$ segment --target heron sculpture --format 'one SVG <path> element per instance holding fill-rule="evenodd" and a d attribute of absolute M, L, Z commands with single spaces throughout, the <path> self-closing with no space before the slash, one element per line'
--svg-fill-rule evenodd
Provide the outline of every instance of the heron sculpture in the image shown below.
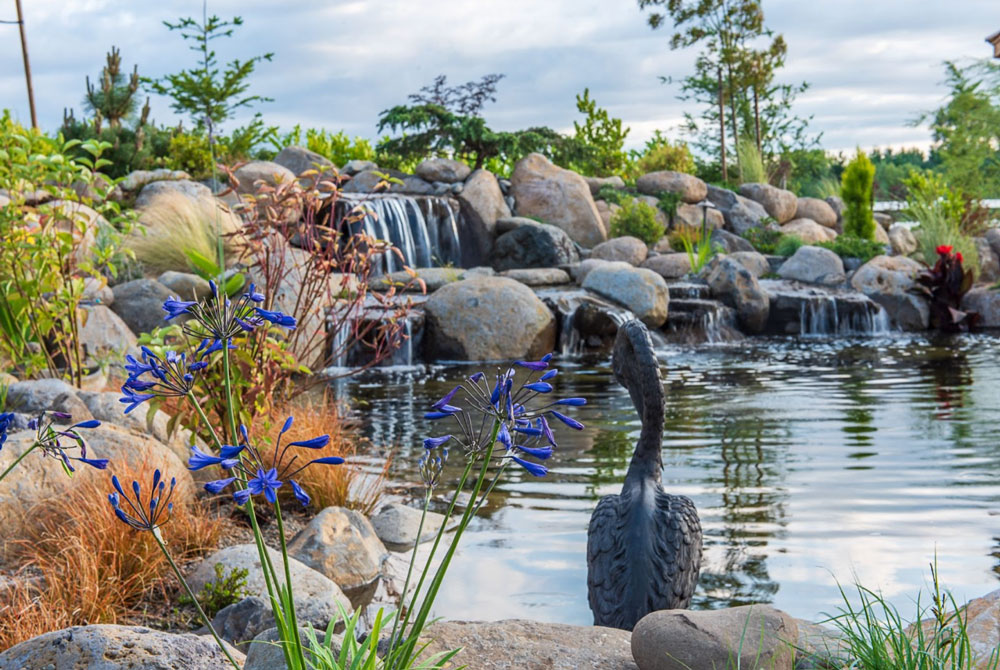
<path fill-rule="evenodd" d="M 661 446 L 665 415 L 665 397 L 658 364 L 649 334 L 642 322 L 632 320 L 619 328 L 614 345 L 613 368 L 616 380 L 628 390 L 632 401 L 641 418 L 641 432 L 620 494 L 602 497 L 593 513 L 588 530 L 588 597 L 595 625 L 631 630 L 642 617 L 653 610 L 688 608 L 698 579 L 702 553 L 702 531 L 694 503 L 687 497 L 666 493 L 661 486 Z"/>

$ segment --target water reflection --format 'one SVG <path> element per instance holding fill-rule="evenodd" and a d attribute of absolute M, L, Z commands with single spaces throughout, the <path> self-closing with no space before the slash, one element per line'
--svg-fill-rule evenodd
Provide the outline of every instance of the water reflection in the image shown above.
<path fill-rule="evenodd" d="M 928 562 L 937 554 L 942 577 L 959 598 L 983 595 L 1000 579 L 1000 541 L 995 532 L 1000 496 L 1000 427 L 1000 340 L 985 336 L 969 336 L 934 342 L 913 337 L 853 343 L 791 340 L 757 341 L 739 348 L 665 349 L 660 354 L 668 398 L 663 447 L 665 489 L 694 498 L 705 530 L 705 562 L 694 607 L 707 608 L 768 601 L 798 616 L 813 618 L 835 610 L 839 600 L 835 579 L 848 583 L 855 575 L 906 608 L 925 581 Z M 584 432 L 564 431 L 550 477 L 540 481 L 516 471 L 498 487 L 490 505 L 471 528 L 449 574 L 449 583 L 466 587 L 444 589 L 435 614 L 450 618 L 492 619 L 526 616 L 541 620 L 587 623 L 585 545 L 590 514 L 599 497 L 619 491 L 640 427 L 627 393 L 615 384 L 608 361 L 563 364 L 558 379 L 561 394 L 587 396 L 592 402 L 578 416 L 589 425 Z M 392 477 L 412 481 L 420 439 L 431 430 L 421 418 L 424 408 L 443 394 L 467 368 L 435 367 L 407 373 L 381 373 L 342 383 L 340 392 L 363 404 L 358 415 L 375 443 L 398 446 Z"/>

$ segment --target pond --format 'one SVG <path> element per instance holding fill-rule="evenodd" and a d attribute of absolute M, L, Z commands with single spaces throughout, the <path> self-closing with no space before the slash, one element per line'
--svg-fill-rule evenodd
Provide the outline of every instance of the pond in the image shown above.
<path fill-rule="evenodd" d="M 664 485 L 669 492 L 691 496 L 698 508 L 705 535 L 705 556 L 694 609 L 769 602 L 797 617 L 818 620 L 841 603 L 837 582 L 878 588 L 909 617 L 913 611 L 912 600 L 929 579 L 929 565 L 936 555 L 942 581 L 960 599 L 977 597 L 997 587 L 1000 576 L 1000 339 L 983 334 L 939 340 L 902 336 L 866 340 L 762 339 L 697 349 L 667 348 L 658 351 L 667 391 L 667 426 L 663 437 Z M 435 615 L 451 619 L 521 618 L 579 624 L 592 624 L 586 589 L 586 529 L 598 497 L 619 492 L 640 424 L 625 390 L 614 381 L 609 360 L 559 361 L 558 394 L 588 397 L 590 404 L 573 414 L 588 425 L 582 432 L 563 429 L 549 477 L 537 480 L 522 472 L 511 472 L 465 537 L 435 606 Z M 423 436 L 447 432 L 423 420 L 422 413 L 463 375 L 480 368 L 456 365 L 371 373 L 339 384 L 340 392 L 358 402 L 365 433 L 376 443 L 396 446 L 392 480 L 416 482 L 415 463 Z"/>

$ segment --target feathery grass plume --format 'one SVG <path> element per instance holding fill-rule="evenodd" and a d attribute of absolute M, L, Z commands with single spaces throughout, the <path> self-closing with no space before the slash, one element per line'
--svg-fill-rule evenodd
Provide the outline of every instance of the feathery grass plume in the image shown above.
<path fill-rule="evenodd" d="M 168 191 L 153 198 L 140 214 L 140 222 L 145 229 L 145 234 L 137 232 L 127 237 L 125 244 L 149 272 L 160 273 L 170 270 L 190 273 L 193 267 L 188 254 L 192 252 L 204 258 L 213 259 L 217 257 L 218 241 L 221 233 L 226 258 L 237 258 L 240 246 L 237 237 L 242 225 L 239 217 L 212 197 L 201 197 L 194 199 L 176 191 Z"/>
<path fill-rule="evenodd" d="M 24 587 L 0 593 L 0 650 L 44 632 L 69 626 L 98 623 L 141 622 L 144 614 L 137 608 L 154 593 L 157 600 L 166 600 L 173 594 L 175 581 L 169 566 L 151 534 L 139 534 L 116 518 L 108 506 L 106 478 L 94 477 L 80 482 L 66 494 L 39 502 L 27 511 L 22 520 L 10 533 L 10 557 L 16 564 L 28 566 L 41 578 L 44 587 L 35 593 Z M 222 529 L 221 524 L 198 505 L 181 496 L 175 499 L 171 522 L 163 528 L 162 536 L 181 561 L 206 553 L 217 545 Z M 131 468 L 119 461 L 117 474 L 124 479 L 148 482 L 152 479 L 154 467 Z"/>
<path fill-rule="evenodd" d="M 740 183 L 768 183 L 769 179 L 763 159 L 754 139 L 747 137 L 742 137 L 737 141 L 736 146 Z"/>

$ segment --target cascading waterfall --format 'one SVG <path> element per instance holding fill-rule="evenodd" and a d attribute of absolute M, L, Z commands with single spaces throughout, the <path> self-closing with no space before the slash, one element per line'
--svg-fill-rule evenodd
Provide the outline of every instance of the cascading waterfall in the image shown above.
<path fill-rule="evenodd" d="M 450 198 L 431 196 L 410 196 L 390 194 L 377 194 L 365 195 L 342 193 L 338 205 L 338 219 L 352 211 L 361 211 L 365 216 L 355 225 L 355 230 L 362 231 L 372 237 L 390 242 L 402 253 L 402 260 L 394 254 L 384 254 L 382 271 L 388 273 L 401 270 L 404 265 L 413 268 L 447 265 L 461 266 L 462 257 L 458 210 Z"/>
<path fill-rule="evenodd" d="M 803 336 L 846 336 L 863 335 L 867 336 L 885 334 L 890 331 L 890 323 L 887 312 L 879 305 L 869 300 L 844 300 L 835 295 L 825 295 L 802 301 L 800 305 L 799 334 Z"/>

